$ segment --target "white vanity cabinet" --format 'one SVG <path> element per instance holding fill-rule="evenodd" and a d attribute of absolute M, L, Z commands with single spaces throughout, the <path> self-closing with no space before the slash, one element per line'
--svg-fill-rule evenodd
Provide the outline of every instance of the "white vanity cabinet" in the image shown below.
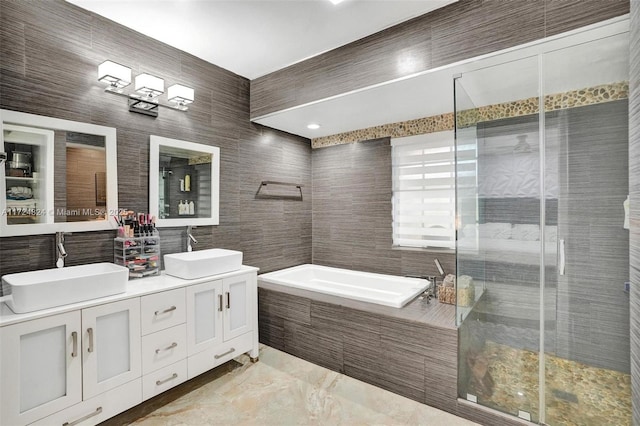
<path fill-rule="evenodd" d="M 257 334 L 257 281 L 255 273 L 248 273 L 192 286 L 187 289 L 187 318 L 188 376 L 192 378 L 245 352 L 250 352 L 250 356 L 255 359 L 258 357 Z"/>
<path fill-rule="evenodd" d="M 49 309 L 45 315 L 39 312 L 13 314 L 6 305 L 0 305 L 0 425 L 46 425 L 89 426 L 102 422 L 193 377 L 247 352 L 256 360 L 258 356 L 257 308 L 257 268 L 243 266 L 241 270 L 222 274 L 212 279 L 184 280 L 164 275 L 137 280 L 129 285 L 126 293 L 110 297 L 108 302 L 80 302 L 71 311 L 68 305 Z"/>
<path fill-rule="evenodd" d="M 148 399 L 177 385 L 187 380 L 187 366 L 186 297 L 187 288 L 179 288 L 148 295 L 141 298 L 142 314 L 142 335 L 143 399 Z"/>
<path fill-rule="evenodd" d="M 81 313 L 76 311 L 21 323 L 6 327 L 0 328 L 0 396 L 0 424 L 5 425 L 27 424 L 82 401 L 82 363 L 80 351 L 81 327 Z"/>
<path fill-rule="evenodd" d="M 82 322 L 83 398 L 87 399 L 135 379 L 141 376 L 140 298 L 134 298 L 97 306 L 82 310 Z"/>
<path fill-rule="evenodd" d="M 69 423 L 74 423 L 73 413 L 65 409 L 139 378 L 141 374 L 140 347 L 140 312 L 139 297 L 38 319 L 0 328 L 1 349 L 0 368 L 2 373 L 0 424 L 14 425 L 30 423 L 57 412 Z M 128 407 L 141 403 L 140 383 L 138 379 L 137 392 L 128 392 Z M 110 407 L 100 407 L 100 411 L 106 410 Z"/>

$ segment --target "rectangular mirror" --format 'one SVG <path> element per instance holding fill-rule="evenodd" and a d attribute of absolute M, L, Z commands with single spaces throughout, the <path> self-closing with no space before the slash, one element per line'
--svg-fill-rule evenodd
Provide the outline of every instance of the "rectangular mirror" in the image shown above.
<path fill-rule="evenodd" d="M 219 148 L 211 146 L 151 135 L 150 140 L 150 166 L 149 197 L 150 203 L 149 210 L 152 215 L 156 216 L 156 226 L 161 227 L 196 225 L 219 225 Z"/>
<path fill-rule="evenodd" d="M 0 109 L 1 139 L 0 152 L 6 153 L 7 158 L 0 170 L 0 177 L 6 196 L 0 198 L 0 236 L 30 235 L 60 232 L 75 232 L 111 229 L 115 226 L 108 218 L 117 212 L 116 128 L 102 126 Z"/>

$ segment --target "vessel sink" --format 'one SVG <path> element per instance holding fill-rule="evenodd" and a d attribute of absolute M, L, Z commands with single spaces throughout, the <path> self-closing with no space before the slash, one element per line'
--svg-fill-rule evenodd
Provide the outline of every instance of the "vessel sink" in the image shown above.
<path fill-rule="evenodd" d="M 25 313 L 107 296 L 125 292 L 128 279 L 128 268 L 110 263 L 97 263 L 91 264 L 26 272 L 21 273 L 9 274 L 2 276 L 2 283 L 10 286 L 11 295 L 5 303 L 16 313 Z"/>
<path fill-rule="evenodd" d="M 164 260 L 165 270 L 166 274 L 185 279 L 193 279 L 230 272 L 240 269 L 242 265 L 243 253 L 238 251 L 223 249 L 208 249 L 204 250 L 164 255 Z"/>

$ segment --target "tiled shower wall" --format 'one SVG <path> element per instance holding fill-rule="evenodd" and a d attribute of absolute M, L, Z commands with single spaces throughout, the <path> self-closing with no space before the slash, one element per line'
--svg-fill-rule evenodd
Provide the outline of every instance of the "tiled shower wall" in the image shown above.
<path fill-rule="evenodd" d="M 372 141 L 315 149 L 312 153 L 313 183 L 313 263 L 344 268 L 397 275 L 414 274 L 438 275 L 433 259 L 438 258 L 443 264 L 445 271 L 455 274 L 455 256 L 452 250 L 439 252 L 418 250 L 392 249 L 392 179 L 390 138 L 385 138 Z"/>
<path fill-rule="evenodd" d="M 631 367 L 633 402 L 633 421 L 636 425 L 640 424 L 640 166 L 640 15 L 640 2 L 633 1 L 631 7 L 631 21 L 630 66 L 630 109 L 629 114 L 630 120 L 629 124 L 630 140 L 629 158 L 630 164 L 630 198 L 631 202 L 630 223 L 630 247 L 631 281 L 630 307 L 631 315 Z"/>
<path fill-rule="evenodd" d="M 243 250 L 245 263 L 269 271 L 311 261 L 311 152 L 308 140 L 249 123 L 249 80 L 128 29 L 113 22 L 61 0 L 41 1 L 23 1 L 3 0 L 0 4 L 0 44 L 2 48 L 0 67 L 0 108 L 8 109 L 113 127 L 117 128 L 119 206 L 138 211 L 148 211 L 149 135 L 157 135 L 221 147 L 220 206 L 220 226 L 197 227 L 194 233 L 199 242 L 195 249 L 218 247 Z M 195 88 L 196 100 L 187 113 L 162 108 L 157 119 L 128 112 L 126 99 L 103 93 L 102 84 L 96 81 L 97 65 L 107 59 L 131 66 L 134 74 L 146 72 L 165 78 L 167 85 L 179 82 Z M 0 274 L 54 267 L 54 235 L 0 238 Z M 78 233 L 65 237 L 69 265 L 113 260 L 113 240 L 116 231 Z M 303 184 L 304 201 L 255 200 L 255 194 L 262 180 L 290 181 Z M 185 227 L 161 230 L 163 253 L 183 251 L 185 247 Z"/>

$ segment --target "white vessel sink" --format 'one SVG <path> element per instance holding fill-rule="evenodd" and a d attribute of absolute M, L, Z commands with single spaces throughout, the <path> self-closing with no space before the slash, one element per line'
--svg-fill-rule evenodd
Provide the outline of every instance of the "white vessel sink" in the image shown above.
<path fill-rule="evenodd" d="M 128 268 L 110 263 L 97 263 L 91 264 L 26 272 L 4 275 L 1 280 L 11 287 L 11 296 L 5 303 L 16 313 L 25 313 L 102 297 L 125 292 L 128 279 Z"/>
<path fill-rule="evenodd" d="M 185 279 L 193 279 L 230 272 L 240 269 L 242 265 L 243 253 L 239 251 L 220 249 L 209 249 L 205 250 L 164 255 L 165 272 L 169 275 Z"/>

